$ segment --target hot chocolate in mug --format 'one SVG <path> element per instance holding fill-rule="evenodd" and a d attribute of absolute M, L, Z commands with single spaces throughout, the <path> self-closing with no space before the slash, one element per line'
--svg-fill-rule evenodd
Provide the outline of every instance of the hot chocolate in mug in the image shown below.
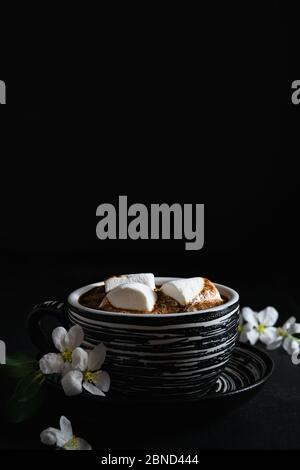
<path fill-rule="evenodd" d="M 82 305 L 79 300 L 83 294 L 96 287 L 105 286 L 103 281 L 79 288 L 69 295 L 67 303 L 49 301 L 36 306 L 28 317 L 28 329 L 32 341 L 43 355 L 53 349 L 53 343 L 43 330 L 42 325 L 44 317 L 51 315 L 67 328 L 73 325 L 80 325 L 84 331 L 84 340 L 83 347 L 91 348 L 101 342 L 105 344 L 107 351 L 104 369 L 111 375 L 111 389 L 128 396 L 141 397 L 150 397 L 154 399 L 179 399 L 190 400 L 198 398 L 207 393 L 212 388 L 227 364 L 236 343 L 239 320 L 239 297 L 237 292 L 231 288 L 220 284 L 215 284 L 224 300 L 223 304 L 203 310 L 188 312 L 161 314 L 112 312 L 90 308 Z M 155 277 L 155 282 L 157 286 L 178 278 Z"/>

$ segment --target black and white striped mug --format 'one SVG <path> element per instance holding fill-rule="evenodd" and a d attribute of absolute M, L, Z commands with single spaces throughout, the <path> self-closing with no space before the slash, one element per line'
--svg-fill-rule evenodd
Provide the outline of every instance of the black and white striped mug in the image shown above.
<path fill-rule="evenodd" d="M 42 318 L 46 315 L 53 314 L 65 326 L 77 324 L 82 326 L 85 335 L 84 346 L 90 348 L 102 341 L 108 349 L 104 367 L 111 375 L 111 389 L 126 395 L 137 397 L 150 397 L 154 399 L 191 399 L 200 397 L 211 389 L 226 366 L 236 342 L 239 319 L 239 297 L 236 291 L 224 285 L 215 284 L 225 301 L 222 305 L 199 311 L 159 315 L 160 314 L 118 313 L 98 310 L 85 307 L 79 303 L 80 296 L 95 287 L 104 286 L 103 281 L 77 289 L 68 296 L 67 313 L 64 304 L 57 302 L 48 302 L 36 306 L 28 320 L 29 330 L 32 340 L 39 348 L 41 352 L 48 352 L 50 346 L 45 337 L 40 326 Z M 156 284 L 160 285 L 176 278 L 157 277 Z"/>

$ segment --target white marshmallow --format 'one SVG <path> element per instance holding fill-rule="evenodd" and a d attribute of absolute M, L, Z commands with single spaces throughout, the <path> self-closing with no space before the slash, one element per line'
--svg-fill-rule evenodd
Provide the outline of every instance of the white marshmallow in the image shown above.
<path fill-rule="evenodd" d="M 115 288 L 123 284 L 134 283 L 140 283 L 148 286 L 152 289 L 154 290 L 155 288 L 155 282 L 154 275 L 151 273 L 142 273 L 138 274 L 131 274 L 119 276 L 114 276 L 105 280 L 105 291 L 106 293 Z"/>
<path fill-rule="evenodd" d="M 164 294 L 174 299 L 183 306 L 191 302 L 199 295 L 202 290 L 204 286 L 204 278 L 200 277 L 196 277 L 194 278 L 184 279 L 180 279 L 173 281 L 168 282 L 162 285 L 161 290 Z"/>
<path fill-rule="evenodd" d="M 129 283 L 120 285 L 109 292 L 106 296 L 112 306 L 121 309 L 125 309 L 138 311 L 145 312 L 151 312 L 153 309 L 157 299 L 156 293 L 148 286 L 144 284 L 135 282 L 131 282 Z"/>

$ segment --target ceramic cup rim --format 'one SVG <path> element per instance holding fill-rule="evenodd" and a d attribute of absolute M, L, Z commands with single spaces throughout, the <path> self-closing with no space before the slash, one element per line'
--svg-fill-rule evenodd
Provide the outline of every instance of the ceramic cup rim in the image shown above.
<path fill-rule="evenodd" d="M 104 281 L 99 281 L 101 282 L 92 283 L 79 288 L 73 291 L 68 297 L 68 304 L 72 307 L 79 309 L 88 313 L 98 314 L 99 316 L 103 315 L 115 317 L 118 316 L 122 318 L 130 317 L 133 318 L 152 318 L 154 319 L 163 317 L 160 315 L 155 315 L 152 313 L 145 313 L 111 312 L 102 310 L 94 309 L 84 306 L 78 302 L 80 296 L 84 293 L 95 287 L 99 287 L 104 285 Z M 239 300 L 239 294 L 232 288 L 222 284 L 214 283 L 222 295 L 226 296 L 229 300 L 218 306 L 192 312 L 170 313 L 164 315 L 164 318 L 185 317 L 194 315 L 198 313 L 202 315 L 208 314 L 217 313 L 223 310 L 227 311 L 228 307 L 236 304 Z M 159 284 L 173 280 L 180 279 L 179 277 L 155 277 L 156 284 Z"/>

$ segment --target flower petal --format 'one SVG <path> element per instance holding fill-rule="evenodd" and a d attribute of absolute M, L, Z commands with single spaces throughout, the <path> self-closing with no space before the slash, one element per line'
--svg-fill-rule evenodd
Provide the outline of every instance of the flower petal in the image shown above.
<path fill-rule="evenodd" d="M 254 311 L 249 307 L 244 307 L 242 310 L 242 315 L 245 321 L 249 323 L 249 324 L 253 326 L 257 326 L 258 324 L 257 317 L 257 313 Z"/>
<path fill-rule="evenodd" d="M 279 316 L 277 310 L 273 307 L 269 306 L 264 309 L 265 310 L 260 311 L 257 315 L 259 322 L 260 323 L 266 326 L 272 326 L 277 322 L 278 316 Z"/>
<path fill-rule="evenodd" d="M 74 369 L 77 369 L 83 372 L 83 371 L 87 370 L 88 366 L 88 353 L 83 349 L 79 347 L 78 347 L 73 351 L 72 356 L 72 365 Z"/>
<path fill-rule="evenodd" d="M 54 329 L 52 333 L 52 339 L 55 346 L 58 351 L 62 352 L 65 350 L 64 341 L 65 337 L 67 333 L 66 329 L 62 327 L 58 327 Z"/>
<path fill-rule="evenodd" d="M 300 362 L 300 358 L 299 356 L 300 350 L 296 350 L 298 351 L 294 351 L 292 355 L 292 362 L 294 365 L 298 365 Z"/>
<path fill-rule="evenodd" d="M 105 371 L 99 371 L 94 374 L 95 379 L 94 380 L 95 385 L 102 391 L 104 392 L 108 392 L 110 387 L 110 378 L 109 374 Z"/>
<path fill-rule="evenodd" d="M 294 323 L 290 326 L 289 331 L 289 333 L 293 335 L 294 334 L 299 334 L 300 332 L 300 323 Z"/>
<path fill-rule="evenodd" d="M 63 359 L 61 355 L 57 353 L 48 353 L 41 358 L 39 362 L 39 366 L 42 373 L 46 375 L 48 374 L 61 373 L 64 363 Z"/>
<path fill-rule="evenodd" d="M 60 430 L 50 427 L 41 432 L 40 437 L 42 443 L 46 445 L 55 445 L 57 442 L 57 434 L 60 433 Z"/>
<path fill-rule="evenodd" d="M 246 323 L 242 325 L 242 329 L 240 333 L 239 339 L 240 341 L 245 343 L 249 341 L 248 340 L 247 333 L 253 329 L 253 326 L 251 324 L 247 323 Z"/>
<path fill-rule="evenodd" d="M 100 343 L 88 353 L 88 369 L 92 371 L 96 371 L 100 369 L 105 360 L 106 354 L 106 349 L 103 343 Z"/>
<path fill-rule="evenodd" d="M 244 330 L 242 330 L 239 336 L 239 341 L 243 342 L 244 343 L 248 342 L 247 332 Z"/>
<path fill-rule="evenodd" d="M 81 372 L 77 370 L 73 370 L 69 372 L 62 378 L 61 383 L 64 391 L 67 396 L 72 396 L 80 394 L 82 391 L 82 384 L 83 376 Z"/>
<path fill-rule="evenodd" d="M 64 416 L 61 416 L 60 421 L 60 425 L 61 431 L 66 440 L 67 441 L 68 441 L 72 438 L 73 434 L 71 422 Z"/>
<path fill-rule="evenodd" d="M 299 343 L 292 338 L 285 338 L 283 343 L 283 347 L 288 353 L 288 354 L 292 355 L 295 351 L 299 351 Z"/>
<path fill-rule="evenodd" d="M 250 329 L 252 330 L 246 333 L 247 337 L 250 342 L 251 345 L 257 344 L 256 343 L 259 338 L 259 335 L 257 331 L 254 329 Z"/>
<path fill-rule="evenodd" d="M 76 326 L 71 327 L 64 339 L 64 344 L 65 350 L 73 351 L 75 348 L 80 346 L 83 341 L 84 337 L 84 333 L 82 327 L 78 325 L 74 325 Z"/>
<path fill-rule="evenodd" d="M 59 431 L 56 436 L 57 438 L 56 446 L 60 448 L 63 448 L 64 446 L 67 442 L 67 441 L 63 433 L 61 432 L 63 431 Z"/>
<path fill-rule="evenodd" d="M 268 344 L 267 347 L 268 350 L 274 350 L 278 348 L 282 345 L 283 338 L 281 337 L 278 338 L 274 341 Z"/>
<path fill-rule="evenodd" d="M 283 342 L 283 347 L 285 350 L 286 351 L 290 354 L 290 349 L 291 339 L 289 338 L 285 338 Z"/>
<path fill-rule="evenodd" d="M 296 318 L 295 317 L 291 317 L 283 324 L 282 329 L 285 331 L 289 331 L 290 327 L 296 322 Z"/>
<path fill-rule="evenodd" d="M 94 395 L 105 396 L 105 394 L 99 389 L 94 385 L 88 382 L 84 382 L 83 384 L 83 388 L 90 393 Z"/>
<path fill-rule="evenodd" d="M 259 336 L 260 341 L 265 344 L 268 345 L 272 343 L 277 340 L 278 336 L 277 335 L 277 328 L 273 327 L 267 327 Z"/>
<path fill-rule="evenodd" d="M 293 340 L 291 344 L 291 354 L 293 354 L 295 352 L 300 350 L 300 347 L 298 342 L 294 340 Z"/>

